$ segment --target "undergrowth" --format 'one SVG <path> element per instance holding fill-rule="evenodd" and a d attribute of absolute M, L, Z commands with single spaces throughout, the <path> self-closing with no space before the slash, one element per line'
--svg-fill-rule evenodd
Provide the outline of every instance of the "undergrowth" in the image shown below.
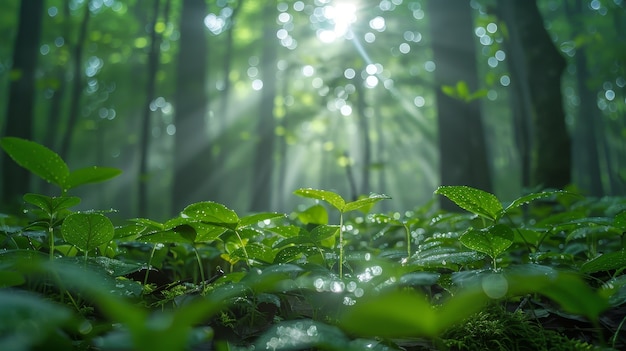
<path fill-rule="evenodd" d="M 11 137 L 0 139 L 0 146 L 20 165 L 58 188 L 58 195 L 24 194 L 25 213 L 0 214 L 0 350 L 280 350 L 619 350 L 626 345 L 622 326 L 625 319 L 626 283 L 623 236 L 626 231 L 626 199 L 618 198 L 590 199 L 569 191 L 553 190 L 535 191 L 505 205 L 491 193 L 464 186 L 441 186 L 434 193 L 456 203 L 464 212 L 443 212 L 430 204 L 400 213 L 376 213 L 375 203 L 394 200 L 377 193 L 349 202 L 331 190 L 297 189 L 295 195 L 303 197 L 303 207 L 290 213 L 265 212 L 241 215 L 221 204 L 209 201 L 191 204 L 165 223 L 139 217 L 113 224 L 105 210 L 74 211 L 81 198 L 70 195 L 73 188 L 110 179 L 121 173 L 113 168 L 95 167 L 73 170 L 54 152 L 33 142 Z"/>

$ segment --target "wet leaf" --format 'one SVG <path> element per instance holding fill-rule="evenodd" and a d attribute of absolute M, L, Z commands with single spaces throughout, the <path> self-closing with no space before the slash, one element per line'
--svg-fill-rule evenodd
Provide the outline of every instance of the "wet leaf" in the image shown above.
<path fill-rule="evenodd" d="M 580 271 L 583 273 L 593 273 L 601 271 L 608 271 L 622 268 L 626 266 L 626 250 L 622 249 L 623 250 L 603 254 L 591 260 L 586 262 L 581 266 Z"/>
<path fill-rule="evenodd" d="M 201 202 L 192 204 L 188 206 L 183 210 L 181 215 L 190 219 L 223 226 L 234 229 L 239 222 L 239 218 L 234 211 L 219 203 L 207 201 L 208 202 Z"/>
<path fill-rule="evenodd" d="M 320 225 L 313 229 L 310 234 L 310 238 L 312 242 L 318 243 L 337 234 L 339 231 L 339 226 L 335 225 Z"/>
<path fill-rule="evenodd" d="M 81 201 L 80 198 L 72 196 L 51 197 L 47 196 L 38 194 L 28 193 L 23 196 L 24 201 L 41 209 L 48 214 L 51 218 L 53 214 L 56 214 L 62 210 L 78 205 Z"/>
<path fill-rule="evenodd" d="M 435 194 L 443 195 L 460 207 L 475 214 L 496 221 L 500 214 L 503 209 L 501 204 L 495 195 L 478 189 L 466 186 L 440 186 L 435 192 Z"/>
<path fill-rule="evenodd" d="M 115 232 L 113 225 L 107 217 L 98 213 L 74 213 L 65 218 L 61 227 L 61 231 L 64 238 L 67 242 L 74 245 L 85 252 L 93 249 L 112 240 Z"/>
<path fill-rule="evenodd" d="M 44 146 L 34 142 L 19 138 L 13 137 L 5 137 L 0 140 L 0 145 L 11 158 L 19 165 L 48 182 L 52 183 L 63 189 L 66 179 L 70 173 L 67 165 L 58 154 Z"/>
<path fill-rule="evenodd" d="M 514 233 L 508 226 L 499 224 L 482 230 L 475 230 L 471 229 L 461 236 L 459 240 L 465 246 L 473 250 L 485 253 L 493 258 L 497 257 L 512 245 L 514 238 Z"/>
<path fill-rule="evenodd" d="M 329 191 L 325 190 L 321 190 L 309 188 L 302 188 L 295 191 L 294 190 L 294 194 L 304 197 L 309 198 L 315 199 L 327 202 L 338 210 L 342 211 L 345 205 L 345 200 L 341 196 L 336 193 Z"/>
<path fill-rule="evenodd" d="M 311 224 L 328 224 L 328 213 L 325 207 L 319 204 L 310 207 L 303 211 L 297 213 L 298 218 L 304 225 Z"/>
<path fill-rule="evenodd" d="M 541 199 L 552 197 L 556 195 L 561 195 L 566 194 L 575 195 L 566 191 L 558 190 L 554 191 L 545 191 L 537 193 L 533 193 L 520 197 L 515 200 L 508 206 L 503 210 L 503 213 L 508 213 L 514 209 L 519 207 L 530 203 L 536 200 Z"/>
<path fill-rule="evenodd" d="M 369 197 L 360 199 L 355 201 L 346 203 L 344 207 L 341 211 L 345 213 L 355 210 L 363 210 L 367 213 L 375 203 L 385 199 L 390 199 L 390 197 L 386 195 L 382 194 L 370 194 Z M 363 209 L 367 208 L 367 210 Z"/>
<path fill-rule="evenodd" d="M 238 228 L 243 228 L 248 226 L 255 225 L 260 222 L 264 221 L 278 218 L 285 217 L 285 215 L 281 213 L 271 212 L 265 212 L 263 213 L 259 213 L 243 217 L 239 220 Z"/>
<path fill-rule="evenodd" d="M 79 186 L 91 183 L 95 183 L 105 181 L 115 177 L 121 174 L 123 172 L 120 170 L 115 168 L 101 167 L 94 166 L 92 167 L 88 167 L 76 170 L 71 172 L 65 180 L 63 187 L 66 190 L 72 189 Z"/>

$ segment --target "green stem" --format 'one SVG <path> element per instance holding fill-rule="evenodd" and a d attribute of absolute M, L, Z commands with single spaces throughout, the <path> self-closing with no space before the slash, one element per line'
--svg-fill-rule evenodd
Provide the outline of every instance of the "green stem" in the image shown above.
<path fill-rule="evenodd" d="M 339 234 L 339 274 L 341 279 L 343 279 L 343 213 L 340 213 Z"/>
<path fill-rule="evenodd" d="M 144 286 L 147 285 L 149 275 L 152 261 L 158 244 L 155 244 L 152 250 L 148 261 L 147 268 L 144 278 L 143 284 Z"/>
<path fill-rule="evenodd" d="M 54 258 L 54 249 L 55 251 L 54 244 L 54 229 L 53 227 L 49 225 L 48 229 L 49 245 L 49 259 L 52 261 Z"/>
<path fill-rule="evenodd" d="M 193 246 L 193 250 L 195 254 L 198 264 L 200 274 L 203 287 L 203 289 L 206 281 L 204 273 L 204 271 L 201 259 L 199 254 L 196 248 L 194 247 Z"/>
<path fill-rule="evenodd" d="M 250 259 L 244 244 L 243 240 L 239 234 L 237 230 L 234 231 L 240 242 L 244 255 L 246 259 L 246 263 L 250 268 Z"/>
<path fill-rule="evenodd" d="M 407 249 L 407 258 L 410 258 L 411 256 L 411 239 L 410 230 L 408 226 L 404 223 L 403 222 L 403 226 L 405 230 L 406 235 Z"/>

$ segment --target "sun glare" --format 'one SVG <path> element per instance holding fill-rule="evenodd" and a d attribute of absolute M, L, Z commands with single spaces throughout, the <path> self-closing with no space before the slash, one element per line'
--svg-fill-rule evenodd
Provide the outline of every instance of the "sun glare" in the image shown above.
<path fill-rule="evenodd" d="M 340 3 L 333 5 L 328 5 L 323 8 L 323 17 L 332 23 L 334 26 L 332 30 L 328 29 L 321 30 L 318 32 L 318 36 L 321 41 L 325 43 L 329 43 L 335 41 L 335 40 L 344 36 L 348 33 L 350 25 L 356 22 L 356 6 L 351 3 Z"/>

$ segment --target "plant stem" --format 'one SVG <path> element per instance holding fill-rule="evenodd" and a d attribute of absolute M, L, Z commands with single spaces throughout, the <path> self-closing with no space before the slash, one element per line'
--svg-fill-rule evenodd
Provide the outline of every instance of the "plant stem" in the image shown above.
<path fill-rule="evenodd" d="M 203 289 L 206 281 L 204 273 L 204 271 L 201 259 L 199 254 L 197 250 L 194 245 L 193 249 L 194 253 L 195 253 L 198 264 L 200 274 L 203 287 Z"/>
<path fill-rule="evenodd" d="M 341 279 L 343 279 L 343 212 L 340 213 L 339 234 L 339 274 Z"/>
<path fill-rule="evenodd" d="M 52 261 L 54 258 L 54 229 L 50 224 L 48 228 L 49 246 L 49 259 Z"/>
<path fill-rule="evenodd" d="M 405 230 L 406 235 L 407 249 L 407 258 L 410 258 L 411 254 L 411 239 L 410 230 L 406 223 L 403 223 L 403 226 Z"/>
<path fill-rule="evenodd" d="M 237 230 L 234 231 L 240 242 L 244 255 L 246 259 L 246 263 L 249 268 L 250 266 L 250 259 L 244 244 L 243 240 L 239 234 Z"/>

